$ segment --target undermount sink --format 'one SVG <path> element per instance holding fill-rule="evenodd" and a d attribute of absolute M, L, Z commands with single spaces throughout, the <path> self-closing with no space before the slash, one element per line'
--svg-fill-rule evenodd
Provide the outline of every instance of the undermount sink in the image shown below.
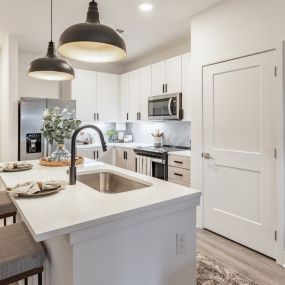
<path fill-rule="evenodd" d="M 100 172 L 85 174 L 78 175 L 77 179 L 81 182 L 94 189 L 100 192 L 111 194 L 113 194 L 130 191 L 146 188 L 152 186 L 146 183 L 140 182 L 130 178 L 127 178 L 118 174 L 111 172 L 105 170 Z"/>

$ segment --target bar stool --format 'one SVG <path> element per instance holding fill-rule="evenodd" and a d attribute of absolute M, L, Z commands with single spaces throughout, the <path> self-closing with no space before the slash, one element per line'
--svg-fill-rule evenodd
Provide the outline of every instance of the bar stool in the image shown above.
<path fill-rule="evenodd" d="M 45 258 L 45 253 L 41 243 L 35 242 L 24 222 L 21 222 L 0 228 L 0 285 L 7 285 L 21 280 L 25 280 L 25 285 L 28 285 L 28 278 L 35 275 L 38 275 L 38 284 L 42 285 L 42 278 L 43 266 Z"/>
<path fill-rule="evenodd" d="M 7 219 L 9 217 L 13 217 L 13 223 L 16 223 L 16 220 L 17 210 L 9 194 L 5 191 L 0 191 L 0 219 L 4 219 L 4 226 L 6 226 L 7 222 L 6 218 Z"/>

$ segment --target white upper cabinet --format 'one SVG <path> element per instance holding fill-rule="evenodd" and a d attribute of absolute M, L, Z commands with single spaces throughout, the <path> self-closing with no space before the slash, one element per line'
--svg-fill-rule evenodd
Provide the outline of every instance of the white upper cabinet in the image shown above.
<path fill-rule="evenodd" d="M 182 70 L 182 61 L 181 56 L 176 56 L 178 57 L 171 58 L 165 61 L 157 63 L 152 65 L 152 96 L 155 96 L 163 94 L 176 93 L 182 91 L 182 82 L 181 78 Z"/>
<path fill-rule="evenodd" d="M 128 116 L 129 108 L 129 73 L 125 73 L 120 76 L 120 120 L 123 121 L 128 121 L 128 120 L 129 114 Z"/>
<path fill-rule="evenodd" d="M 75 70 L 76 78 L 72 81 L 71 96 L 72 99 L 76 100 L 76 109 L 77 118 L 84 122 L 90 122 L 94 121 L 94 117 L 96 116 L 97 110 L 97 95 L 96 72 L 83 70 Z"/>
<path fill-rule="evenodd" d="M 112 74 L 97 72 L 97 106 L 98 120 L 108 122 L 114 122 L 119 119 L 118 84 L 118 75 Z"/>
<path fill-rule="evenodd" d="M 121 121 L 132 121 L 132 122 L 141 120 L 146 121 L 148 120 L 148 99 L 151 95 L 151 66 L 149 66 L 124 74 L 120 75 L 120 95 Z"/>
<path fill-rule="evenodd" d="M 165 93 L 178 93 L 182 91 L 182 60 L 181 56 L 178 56 L 173 58 L 166 60 L 166 73 L 165 71 L 166 76 L 165 85 L 166 83 L 165 89 Z"/>
<path fill-rule="evenodd" d="M 165 61 L 151 65 L 152 75 L 152 84 L 151 88 L 152 92 L 152 96 L 156 96 L 165 93 L 165 90 L 164 90 L 166 75 L 165 76 L 166 69 L 166 65 Z"/>
<path fill-rule="evenodd" d="M 76 100 L 77 110 L 77 118 L 84 122 L 104 121 L 108 122 L 112 122 L 117 121 L 119 117 L 118 96 L 118 77 L 117 75 L 84 70 L 76 70 L 76 78 L 72 81 L 71 96 L 72 99 Z"/>
<path fill-rule="evenodd" d="M 147 66 L 145 67 L 140 69 L 139 71 L 139 75 L 140 79 L 139 78 L 140 86 L 140 110 L 139 119 L 143 121 L 147 121 L 148 119 L 148 97 L 152 96 L 151 95 L 151 66 Z"/>
<path fill-rule="evenodd" d="M 139 70 L 136 70 L 129 73 L 129 119 L 130 121 L 134 121 L 139 120 L 140 104 L 140 81 Z"/>
<path fill-rule="evenodd" d="M 191 62 L 191 58 L 190 53 L 189 53 L 182 55 L 182 102 L 184 113 L 184 121 L 191 121 L 191 95 L 190 86 L 191 88 L 190 81 L 191 76 L 190 72 Z"/>

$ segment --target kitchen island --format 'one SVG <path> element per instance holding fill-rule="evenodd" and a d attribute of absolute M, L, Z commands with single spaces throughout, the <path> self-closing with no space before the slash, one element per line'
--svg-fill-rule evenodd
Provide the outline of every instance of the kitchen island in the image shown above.
<path fill-rule="evenodd" d="M 76 185 L 68 186 L 63 190 L 56 194 L 40 198 L 25 199 L 21 198 L 14 198 L 15 204 L 22 219 L 26 224 L 35 240 L 43 242 L 47 252 L 47 258 L 44 270 L 44 285 L 183 285 L 196 285 L 196 207 L 199 203 L 200 195 L 198 191 L 99 162 L 86 161 L 84 165 L 78 167 L 78 177 L 100 172 L 108 172 L 144 185 L 141 189 L 117 193 L 102 193 L 78 181 Z M 14 173 L 0 173 L 1 188 L 12 187 L 16 184 L 28 181 L 57 180 L 68 179 L 66 172 L 67 168 L 48 168 L 40 166 L 34 161 L 34 168 L 30 171 Z"/>

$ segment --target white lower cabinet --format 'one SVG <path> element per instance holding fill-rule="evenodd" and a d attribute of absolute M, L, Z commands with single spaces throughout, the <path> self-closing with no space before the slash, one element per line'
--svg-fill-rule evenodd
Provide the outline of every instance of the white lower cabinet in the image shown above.
<path fill-rule="evenodd" d="M 77 154 L 78 156 L 82 156 L 82 157 L 90 159 L 94 159 L 94 150 L 93 148 L 79 149 L 81 148 L 77 149 Z"/>
<path fill-rule="evenodd" d="M 177 184 L 189 187 L 191 186 L 191 170 L 190 172 L 191 166 L 191 159 L 187 157 L 178 156 L 170 154 L 168 158 L 168 181 Z"/>
<path fill-rule="evenodd" d="M 112 148 L 108 148 L 106 152 L 103 152 L 103 151 L 102 147 L 89 147 L 91 148 L 77 149 L 77 155 L 82 156 L 85 158 L 90 159 L 101 161 L 112 165 L 114 164 L 113 153 L 114 149 Z"/>
<path fill-rule="evenodd" d="M 122 168 L 127 169 L 132 171 L 136 171 L 136 157 L 135 153 L 133 149 L 120 148 L 116 148 L 116 166 Z"/>

